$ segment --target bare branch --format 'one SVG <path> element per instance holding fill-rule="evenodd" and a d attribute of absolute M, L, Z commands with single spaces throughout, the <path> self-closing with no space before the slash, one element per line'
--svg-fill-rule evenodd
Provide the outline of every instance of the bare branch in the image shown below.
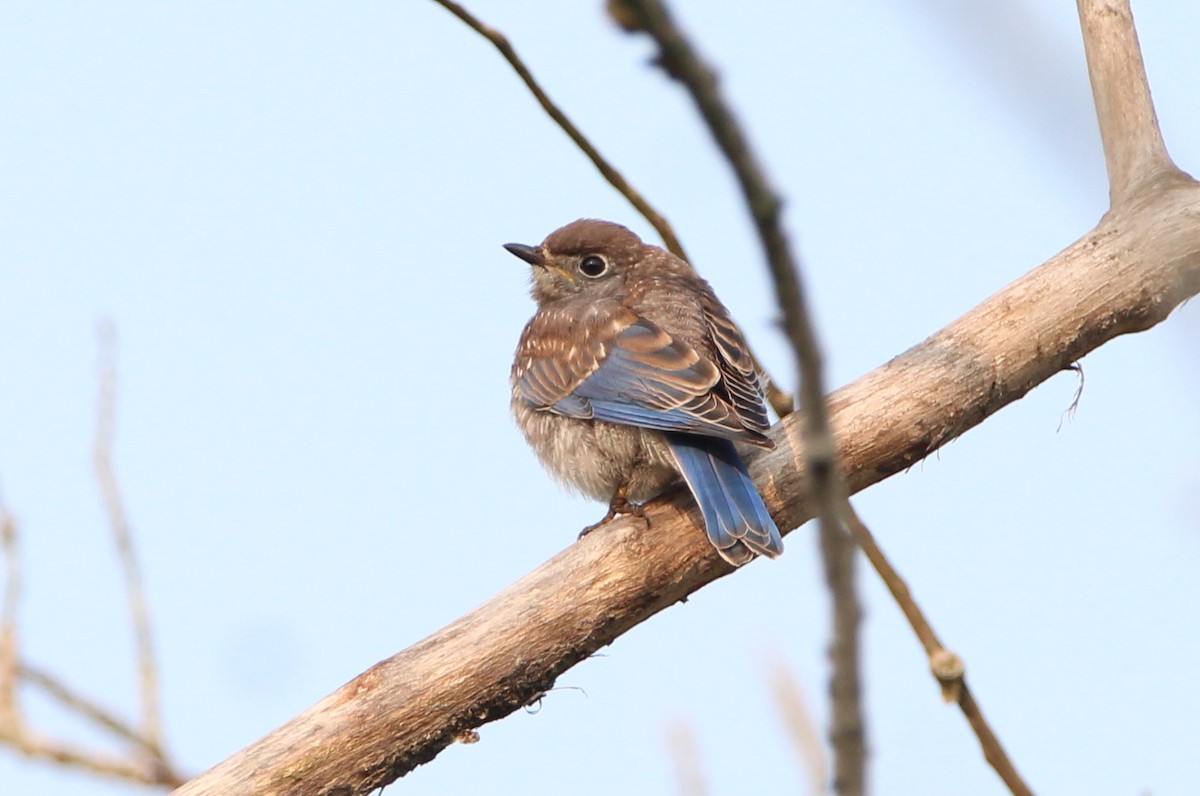
<path fill-rule="evenodd" d="M 1164 177 L 1183 176 L 1171 161 L 1162 138 L 1152 100 L 1133 19 L 1128 0 L 1077 0 L 1089 72 L 1110 182 L 1110 200 L 1113 205 L 1129 201 L 1145 185 Z"/>
<path fill-rule="evenodd" d="M 878 573 L 905 615 L 929 657 L 932 671 L 939 682 L 948 701 L 956 701 L 966 716 L 980 743 L 986 759 L 994 768 L 1014 796 L 1032 796 L 1032 791 L 1020 775 L 968 689 L 965 679 L 965 668 L 958 656 L 945 649 L 903 579 L 891 564 L 870 531 L 847 500 L 843 507 L 845 522 L 856 542 Z"/>
<path fill-rule="evenodd" d="M 140 748 L 146 753 L 155 757 L 161 756 L 159 750 L 146 738 L 127 722 L 71 688 L 51 674 L 24 662 L 19 662 L 17 673 L 22 681 L 34 687 L 41 689 L 44 693 L 69 711 L 105 730 L 124 742 Z"/>
<path fill-rule="evenodd" d="M 846 492 L 837 471 L 836 451 L 825 405 L 821 357 L 807 305 L 797 262 L 782 224 L 782 200 L 773 189 L 737 117 L 721 94 L 716 73 L 706 64 L 660 0 L 612 0 L 608 8 L 628 31 L 646 31 L 660 47 L 659 65 L 687 89 L 714 138 L 735 173 L 764 250 L 783 317 L 783 325 L 797 361 L 802 406 L 805 412 L 803 439 L 820 526 L 820 547 L 832 604 L 832 638 L 830 643 L 832 710 L 831 738 L 835 752 L 834 792 L 850 796 L 865 793 L 866 761 L 865 721 L 862 712 L 858 629 L 861 623 L 861 608 L 856 589 L 853 542 L 838 521 L 836 507 Z"/>
<path fill-rule="evenodd" d="M 649 529 L 639 520 L 619 520 L 586 536 L 470 614 L 376 666 L 265 737 L 181 788 L 179 794 L 278 793 L 368 793 L 434 757 L 461 732 L 507 715 L 547 691 L 558 675 L 639 623 L 731 570 L 708 544 L 694 502 L 680 492 L 648 504 Z M 855 492 L 909 467 L 1110 339 L 1157 325 L 1182 301 L 1200 291 L 1200 186 L 1177 185 L 1104 220 L 1097 229 L 923 342 L 829 396 L 829 409 L 849 492 Z M 771 429 L 777 447 L 751 462 L 751 473 L 781 528 L 793 528 L 812 517 L 802 443 L 804 419 L 797 412 Z"/>
<path fill-rule="evenodd" d="M 156 762 L 149 760 L 142 762 L 80 748 L 71 744 L 52 739 L 30 731 L 25 731 L 17 738 L 9 740 L 12 747 L 27 757 L 53 762 L 103 776 L 146 785 L 161 785 L 171 787 L 178 785 L 178 778 L 164 776 Z"/>
<path fill-rule="evenodd" d="M 56 679 L 19 661 L 16 610 L 20 594 L 20 570 L 17 546 L 17 524 L 0 501 L 0 539 L 6 564 L 6 584 L 2 626 L 0 630 L 0 741 L 27 757 L 59 763 L 102 775 L 144 784 L 178 786 L 183 780 L 170 767 L 157 750 L 127 724 L 70 689 Z M 143 760 L 132 760 L 93 750 L 85 749 L 39 734 L 26 724 L 19 707 L 18 690 L 22 683 L 38 686 L 70 711 L 144 751 Z"/>
<path fill-rule="evenodd" d="M 94 464 L 125 582 L 131 620 L 136 637 L 141 709 L 140 733 L 148 747 L 155 750 L 155 757 L 163 758 L 161 712 L 159 704 L 159 686 L 148 605 L 130 528 L 113 465 L 112 447 L 115 424 L 116 369 L 115 364 L 115 331 L 110 322 L 102 322 L 99 327 L 100 370 L 97 429 L 94 450 Z"/>

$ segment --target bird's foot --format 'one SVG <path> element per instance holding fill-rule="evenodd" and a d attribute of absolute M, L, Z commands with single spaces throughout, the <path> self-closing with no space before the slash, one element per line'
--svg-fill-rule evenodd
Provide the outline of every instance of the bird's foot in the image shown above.
<path fill-rule="evenodd" d="M 650 527 L 651 522 L 642 504 L 634 503 L 627 500 L 627 488 L 623 486 L 617 490 L 610 503 L 608 511 L 600 521 L 586 527 L 579 533 L 580 540 L 589 533 L 606 524 L 620 515 L 627 515 L 639 517 L 645 522 L 647 528 Z"/>

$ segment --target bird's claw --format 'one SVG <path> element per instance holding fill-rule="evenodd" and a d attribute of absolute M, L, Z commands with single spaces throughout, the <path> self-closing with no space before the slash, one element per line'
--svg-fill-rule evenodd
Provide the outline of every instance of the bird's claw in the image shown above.
<path fill-rule="evenodd" d="M 580 533 L 578 538 L 581 539 L 588 534 L 606 524 L 620 515 L 636 516 L 644 521 L 647 528 L 651 527 L 651 521 L 643 505 L 631 502 L 626 499 L 624 489 L 619 489 L 610 503 L 609 510 L 601 520 L 584 528 Z"/>

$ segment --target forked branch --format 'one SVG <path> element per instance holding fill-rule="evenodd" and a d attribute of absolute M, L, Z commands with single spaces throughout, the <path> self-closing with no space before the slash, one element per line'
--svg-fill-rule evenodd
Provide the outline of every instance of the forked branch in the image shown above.
<path fill-rule="evenodd" d="M 18 616 L 22 572 L 19 554 L 17 522 L 0 501 L 0 552 L 4 561 L 4 595 L 0 618 L 0 742 L 28 757 L 74 767 L 97 774 L 143 784 L 175 787 L 184 781 L 164 752 L 158 697 L 159 692 L 146 597 L 137 565 L 133 542 L 112 463 L 112 444 L 115 426 L 115 360 L 112 329 L 105 324 L 100 331 L 101 370 L 97 433 L 94 456 L 97 475 L 126 583 L 132 623 L 137 640 L 138 674 L 142 705 L 140 726 L 136 728 L 92 699 L 75 690 L 53 674 L 21 660 Z M 129 750 L 123 755 L 83 746 L 36 731 L 21 711 L 21 692 L 26 687 L 38 690 L 83 722 Z"/>

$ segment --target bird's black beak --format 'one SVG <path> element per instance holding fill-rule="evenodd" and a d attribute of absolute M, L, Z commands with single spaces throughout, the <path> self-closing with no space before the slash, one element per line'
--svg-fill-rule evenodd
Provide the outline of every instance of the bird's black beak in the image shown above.
<path fill-rule="evenodd" d="M 504 245 L 504 248 L 512 254 L 523 260 L 531 265 L 538 266 L 545 266 L 546 260 L 540 248 L 523 244 L 509 243 Z"/>

